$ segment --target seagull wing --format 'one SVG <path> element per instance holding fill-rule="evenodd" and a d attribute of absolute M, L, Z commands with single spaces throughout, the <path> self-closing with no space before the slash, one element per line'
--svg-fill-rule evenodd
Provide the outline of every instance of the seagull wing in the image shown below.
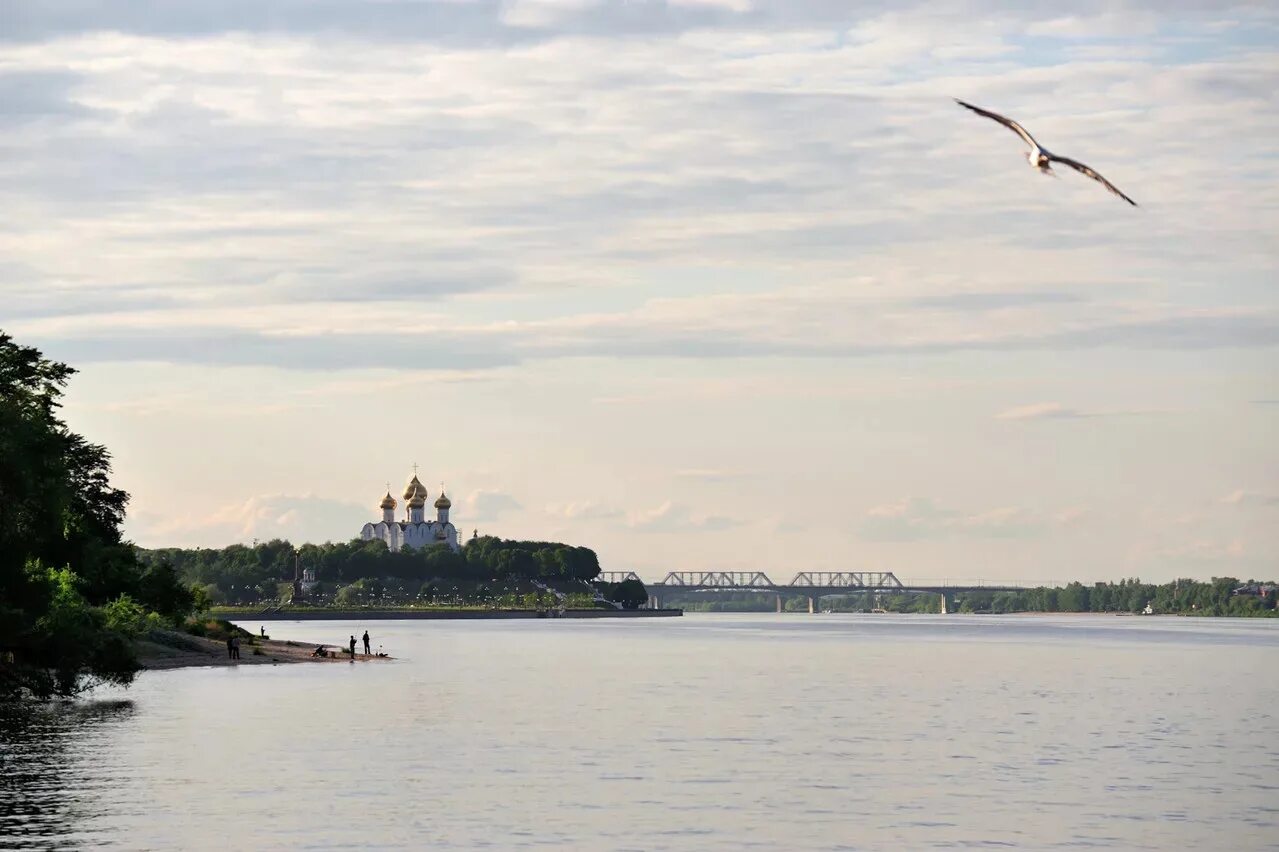
<path fill-rule="evenodd" d="M 1039 143 L 1017 122 L 994 112 L 988 111 L 961 100 L 955 99 L 958 104 L 980 115 L 991 119 L 1007 127 L 1018 135 L 1034 149 L 1040 149 Z"/>
<path fill-rule="evenodd" d="M 1139 206 L 1135 202 L 1097 172 L 1085 164 L 1069 158 L 1051 154 L 1047 154 L 1049 160 L 1071 167 L 1082 174 L 1099 182 L 1103 185 L 1112 193 L 1118 196 L 1133 206 Z"/>

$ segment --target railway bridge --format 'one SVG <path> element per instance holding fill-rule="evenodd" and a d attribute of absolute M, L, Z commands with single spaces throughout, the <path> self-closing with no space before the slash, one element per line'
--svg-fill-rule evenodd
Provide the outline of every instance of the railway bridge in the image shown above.
<path fill-rule="evenodd" d="M 808 598 L 809 613 L 820 612 L 820 598 L 830 595 L 866 594 L 869 608 L 873 608 L 875 594 L 880 593 L 910 592 L 935 594 L 941 597 L 941 612 L 954 612 L 956 593 L 975 591 L 1017 591 L 1028 587 L 1019 585 L 986 582 L 980 580 L 960 581 L 942 580 L 902 581 L 891 572 L 823 571 L 800 571 L 787 583 L 776 583 L 761 571 L 672 571 L 660 582 L 644 583 L 649 593 L 649 607 L 661 608 L 664 597 L 677 593 L 751 592 L 775 594 L 778 612 L 782 612 L 782 597 L 789 595 L 801 595 Z M 631 579 L 642 581 L 635 572 L 602 572 L 599 579 L 609 583 Z"/>

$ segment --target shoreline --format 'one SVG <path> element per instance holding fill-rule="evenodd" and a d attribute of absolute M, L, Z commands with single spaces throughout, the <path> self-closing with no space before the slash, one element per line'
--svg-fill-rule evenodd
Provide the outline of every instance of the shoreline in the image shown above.
<path fill-rule="evenodd" d="M 247 638 L 241 641 L 241 659 L 229 659 L 225 641 L 170 632 L 161 642 L 151 638 L 140 639 L 136 644 L 141 671 L 158 671 L 194 667 L 234 667 L 246 665 L 272 665 L 302 663 L 330 663 L 351 661 L 353 657 L 332 643 L 325 646 L 337 656 L 325 657 L 311 656 L 317 644 L 292 641 L 255 638 L 251 643 Z M 375 662 L 390 661 L 392 657 L 357 653 L 353 660 L 361 662 Z"/>
<path fill-rule="evenodd" d="M 392 661 L 394 657 L 356 653 L 353 658 L 342 645 L 325 644 L 332 656 L 312 657 L 316 643 L 252 636 L 241 639 L 240 659 L 229 659 L 225 641 L 171 631 L 162 631 L 136 640 L 135 645 L 141 672 L 198 667 L 233 667 L 245 665 L 273 665 L 305 663 L 368 662 Z M 682 609 L 666 610 L 569 610 L 554 616 L 529 610 L 452 610 L 422 611 L 380 610 L 312 610 L 247 613 L 214 610 L 210 615 L 234 623 L 248 623 L 289 621 L 490 620 L 494 619 L 679 617 L 683 615 Z"/>
<path fill-rule="evenodd" d="M 287 610 L 268 612 L 245 612 L 213 609 L 210 615 L 233 622 L 304 621 L 400 620 L 428 620 L 561 619 L 640 618 L 681 617 L 684 613 L 683 609 L 633 610 L 570 609 L 556 615 L 529 610 L 432 610 L 364 609 L 342 610 L 335 609 Z"/>

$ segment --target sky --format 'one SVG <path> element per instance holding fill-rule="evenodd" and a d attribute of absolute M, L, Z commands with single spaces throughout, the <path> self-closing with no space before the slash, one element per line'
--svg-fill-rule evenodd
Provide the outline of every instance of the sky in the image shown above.
<path fill-rule="evenodd" d="M 115 483 L 133 495 L 125 532 L 141 546 L 219 546 L 258 539 L 346 540 L 375 518 L 387 483 L 398 496 L 415 463 L 432 501 L 445 483 L 460 531 L 589 545 L 608 569 L 659 579 L 671 570 L 762 570 L 781 583 L 802 570 L 892 571 L 904 579 L 1043 581 L 1279 576 L 1279 179 L 1279 8 L 1266 2 L 1056 2 L 760 0 L 234 0 L 213 4 L 5 0 L 0 18 L 0 329 L 78 368 L 64 407 L 69 425 L 113 451 Z M 1134 209 L 1078 173 L 1038 176 L 1013 133 L 954 105 L 954 96 L 1018 118 L 1047 148 L 1089 163 L 1142 205 Z"/>

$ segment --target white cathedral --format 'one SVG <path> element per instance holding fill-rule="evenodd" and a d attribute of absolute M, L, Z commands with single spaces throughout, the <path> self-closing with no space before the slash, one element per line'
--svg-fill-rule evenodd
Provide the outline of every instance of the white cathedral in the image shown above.
<path fill-rule="evenodd" d="M 398 551 L 405 546 L 415 549 L 439 545 L 446 545 L 456 552 L 459 548 L 457 529 L 448 521 L 451 502 L 443 490 L 433 504 L 438 514 L 435 520 L 425 520 L 424 509 L 428 494 L 415 473 L 406 486 L 403 496 L 407 510 L 406 520 L 398 521 L 394 518 L 397 502 L 391 495 L 389 489 L 379 505 L 382 512 L 382 520 L 376 523 L 366 523 L 361 530 L 360 536 L 364 541 L 381 540 L 393 551 Z"/>

